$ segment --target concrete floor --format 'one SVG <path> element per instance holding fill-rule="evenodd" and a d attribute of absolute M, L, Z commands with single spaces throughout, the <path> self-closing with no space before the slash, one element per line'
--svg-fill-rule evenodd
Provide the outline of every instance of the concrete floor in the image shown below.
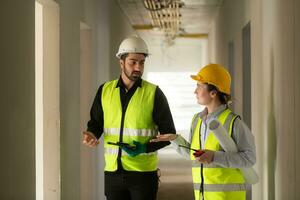
<path fill-rule="evenodd" d="M 191 165 L 190 161 L 185 159 L 180 155 L 176 151 L 170 147 L 168 147 L 159 151 L 159 166 L 161 173 L 159 190 L 158 191 L 158 200 L 182 199 L 187 200 L 194 200 L 193 189 L 192 179 L 191 172 Z"/>

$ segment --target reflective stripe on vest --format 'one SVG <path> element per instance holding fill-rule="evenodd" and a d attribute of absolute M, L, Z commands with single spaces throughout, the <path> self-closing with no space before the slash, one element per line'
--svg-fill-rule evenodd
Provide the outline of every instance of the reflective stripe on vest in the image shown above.
<path fill-rule="evenodd" d="M 242 191 L 246 190 L 245 184 L 204 184 L 204 191 L 207 192 L 216 192 L 233 191 Z M 194 184 L 194 190 L 200 190 L 200 184 Z"/>
<path fill-rule="evenodd" d="M 157 135 L 157 131 L 152 129 L 136 129 L 124 128 L 123 131 L 123 135 L 129 136 L 142 137 L 155 137 Z M 104 128 L 104 133 L 107 135 L 119 135 L 121 130 L 120 128 Z"/>
<path fill-rule="evenodd" d="M 209 164 L 203 164 L 203 187 L 204 193 L 200 192 L 201 187 L 201 165 L 197 160 L 196 162 L 192 152 L 190 157 L 193 161 L 192 168 L 194 186 L 195 200 L 202 199 L 204 194 L 204 199 L 206 200 L 223 199 L 221 200 L 241 199 L 241 200 L 245 199 L 245 192 L 244 179 L 242 174 L 239 169 L 235 168 L 224 168 L 213 163 Z M 194 117 L 192 125 L 193 135 L 191 146 L 191 148 L 200 149 L 201 145 L 201 139 L 200 130 L 202 121 L 199 114 Z M 231 137 L 233 122 L 238 116 L 234 114 L 228 109 L 225 109 L 218 117 L 218 119 L 228 132 Z M 204 149 L 215 151 L 222 151 L 222 149 L 218 142 L 213 133 L 209 133 L 206 140 L 204 145 Z"/>
<path fill-rule="evenodd" d="M 220 167 L 212 163 L 209 164 L 203 164 L 203 168 L 218 168 Z M 192 163 L 192 167 L 201 167 L 201 163 L 199 161 L 195 160 L 193 160 Z"/>
<path fill-rule="evenodd" d="M 119 149 L 120 148 L 111 148 L 107 147 L 105 148 L 104 149 L 104 153 L 108 155 L 116 155 L 117 157 Z M 142 155 L 157 155 L 157 154 L 156 150 L 155 152 L 145 153 L 139 154 Z M 122 149 L 122 156 L 128 156 L 128 154 L 124 151 Z"/>
<path fill-rule="evenodd" d="M 119 148 L 118 147 L 107 144 L 107 142 L 120 142 L 120 133 L 123 132 L 122 142 L 131 144 L 132 146 L 134 140 L 144 144 L 148 142 L 152 138 L 157 135 L 156 126 L 152 118 L 152 116 L 156 86 L 148 82 L 143 80 L 141 86 L 136 89 L 128 104 L 125 114 L 123 127 L 121 127 L 122 111 L 122 107 L 120 97 L 120 88 L 116 87 L 118 80 L 114 80 L 104 84 L 101 97 L 104 119 L 104 132 L 105 164 L 105 171 L 116 171 L 118 166 L 117 161 Z M 157 153 L 144 153 L 134 157 L 129 157 L 125 151 L 121 151 L 121 160 L 123 168 L 129 171 L 155 171 L 157 168 Z"/>

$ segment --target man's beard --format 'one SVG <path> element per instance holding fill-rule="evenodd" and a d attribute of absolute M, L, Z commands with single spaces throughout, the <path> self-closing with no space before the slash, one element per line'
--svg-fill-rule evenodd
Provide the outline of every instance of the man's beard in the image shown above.
<path fill-rule="evenodd" d="M 143 74 L 139 71 L 134 71 L 130 74 L 125 70 L 124 69 L 124 73 L 128 79 L 132 81 L 136 81 L 140 79 L 142 75 Z"/>

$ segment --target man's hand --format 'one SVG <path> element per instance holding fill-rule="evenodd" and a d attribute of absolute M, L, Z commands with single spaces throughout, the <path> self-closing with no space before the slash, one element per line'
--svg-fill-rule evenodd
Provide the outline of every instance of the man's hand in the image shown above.
<path fill-rule="evenodd" d="M 84 131 L 83 134 L 83 144 L 84 144 L 90 147 L 95 147 L 99 144 L 99 140 L 97 140 L 97 139 L 93 134 L 93 133 L 86 131 Z"/>
<path fill-rule="evenodd" d="M 143 144 L 137 141 L 133 141 L 133 143 L 135 146 L 136 147 L 122 146 L 121 145 L 122 150 L 124 150 L 130 157 L 134 157 L 142 153 L 145 153 L 146 151 L 146 144 Z"/>
<path fill-rule="evenodd" d="M 157 135 L 156 138 L 151 139 L 150 142 L 154 142 L 167 141 L 171 141 L 176 139 L 178 135 L 174 134 L 159 134 L 161 135 Z"/>

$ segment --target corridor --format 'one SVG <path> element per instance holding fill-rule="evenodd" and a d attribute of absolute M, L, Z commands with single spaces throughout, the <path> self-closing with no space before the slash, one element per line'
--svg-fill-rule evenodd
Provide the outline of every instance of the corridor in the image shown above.
<path fill-rule="evenodd" d="M 158 200 L 175 199 L 179 199 L 192 200 L 194 199 L 193 190 L 192 178 L 191 173 L 191 165 L 190 161 L 183 158 L 178 155 L 174 149 L 169 147 L 163 150 L 160 150 L 159 155 L 159 166 L 161 174 L 158 195 Z"/>
<path fill-rule="evenodd" d="M 252 185 L 252 200 L 300 200 L 298 189 L 300 184 L 300 135 L 298 130 L 300 107 L 300 0 L 2 0 L 0 6 L 1 34 L 0 100 L 1 112 L 0 119 L 1 129 L 0 200 L 105 200 L 104 186 L 104 136 L 99 139 L 100 144 L 94 149 L 82 144 L 83 135 L 90 117 L 90 110 L 97 91 L 101 84 L 120 77 L 120 61 L 116 56 L 120 44 L 124 38 L 134 35 L 141 37 L 147 45 L 149 52 L 144 64 L 144 72 L 142 78 L 158 86 L 166 96 L 173 118 L 177 134 L 185 138 L 189 137 L 192 117 L 204 108 L 198 104 L 195 92 L 197 85 L 190 77 L 209 63 L 216 63 L 225 66 L 231 75 L 231 91 L 232 103 L 229 108 L 241 117 L 253 134 L 256 150 L 256 162 L 253 167 L 259 178 L 258 183 Z M 158 150 L 160 178 L 157 200 L 193 200 L 192 163 L 179 155 L 171 146 Z"/>

